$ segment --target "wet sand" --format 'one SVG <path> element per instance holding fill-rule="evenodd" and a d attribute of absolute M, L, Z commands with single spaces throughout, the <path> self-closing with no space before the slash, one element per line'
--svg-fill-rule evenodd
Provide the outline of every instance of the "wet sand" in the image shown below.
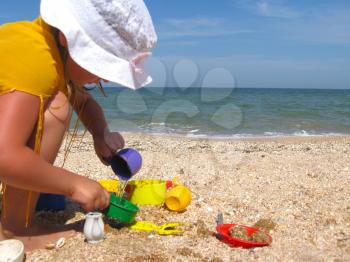
<path fill-rule="evenodd" d="M 109 229 L 106 238 L 102 243 L 94 245 L 86 243 L 82 234 L 66 240 L 66 244 L 60 249 L 52 250 L 38 250 L 27 254 L 27 261 L 210 261 L 350 261 L 350 136 L 336 137 L 299 137 L 217 140 L 193 139 L 177 137 L 168 137 L 132 134 L 125 134 L 127 147 L 134 147 L 141 152 L 144 162 L 141 170 L 134 179 L 148 178 L 171 179 L 176 176 L 192 190 L 194 200 L 184 213 L 174 213 L 162 207 L 142 207 L 136 219 L 151 221 L 159 224 L 172 221 L 184 222 L 185 233 L 181 236 L 160 236 L 152 233 L 138 232 L 125 228 L 120 230 Z M 274 241 L 270 246 L 248 250 L 230 247 L 216 239 L 213 235 L 216 225 L 217 212 L 223 212 L 224 222 L 251 225 L 264 218 L 274 222 L 276 226 L 270 233 Z M 76 142 L 65 165 L 70 170 L 97 180 L 113 178 L 113 173 L 110 167 L 103 166 L 95 155 L 91 138 L 86 136 L 78 149 Z M 66 211 L 55 214 L 47 213 L 38 214 L 39 219 L 59 223 L 76 221 L 83 218 L 83 212 L 74 203 L 70 203 Z M 63 153 L 62 149 L 55 165 L 61 165 Z"/>

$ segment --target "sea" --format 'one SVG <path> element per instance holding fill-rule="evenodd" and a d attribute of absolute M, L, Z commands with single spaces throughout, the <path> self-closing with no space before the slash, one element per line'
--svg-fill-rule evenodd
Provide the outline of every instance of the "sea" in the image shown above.
<path fill-rule="evenodd" d="M 134 90 L 118 87 L 105 87 L 106 98 L 98 89 L 89 91 L 94 97 L 104 110 L 105 116 L 111 130 L 122 132 L 143 133 L 192 137 L 205 138 L 232 138 L 255 137 L 290 136 L 341 135 L 350 134 L 350 90 L 342 89 L 322 89 L 248 88 L 154 88 L 150 87 Z"/>

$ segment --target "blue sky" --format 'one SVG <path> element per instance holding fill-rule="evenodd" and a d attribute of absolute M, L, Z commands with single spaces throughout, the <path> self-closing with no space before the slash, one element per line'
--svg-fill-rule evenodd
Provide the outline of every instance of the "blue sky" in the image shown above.
<path fill-rule="evenodd" d="M 243 87 L 302 88 L 350 88 L 350 0 L 344 0 L 293 0 L 217 0 L 189 1 L 182 0 L 172 1 L 146 0 L 159 37 L 159 43 L 154 52 L 154 58 L 147 63 L 155 81 L 154 86 L 194 85 L 199 86 L 206 85 L 206 81 L 215 86 L 231 85 L 232 78 L 222 77 L 223 72 L 228 72 L 234 77 L 236 86 Z M 24 19 L 33 19 L 38 13 L 40 0 L 0 0 L 0 23 Z"/>

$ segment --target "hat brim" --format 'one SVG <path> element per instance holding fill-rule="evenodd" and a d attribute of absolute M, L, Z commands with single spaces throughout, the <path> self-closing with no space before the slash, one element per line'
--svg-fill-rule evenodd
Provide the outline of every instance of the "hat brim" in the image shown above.
<path fill-rule="evenodd" d="M 105 80 L 117 83 L 124 86 L 134 89 L 144 86 L 150 83 L 152 79 L 142 67 L 136 71 L 129 61 L 116 56 L 105 50 L 98 45 L 87 35 L 70 10 L 68 4 L 68 0 L 53 1 L 49 0 L 41 0 L 40 12 L 43 19 L 46 23 L 60 30 L 65 36 L 67 40 L 68 50 L 70 55 L 75 62 L 91 73 Z"/>

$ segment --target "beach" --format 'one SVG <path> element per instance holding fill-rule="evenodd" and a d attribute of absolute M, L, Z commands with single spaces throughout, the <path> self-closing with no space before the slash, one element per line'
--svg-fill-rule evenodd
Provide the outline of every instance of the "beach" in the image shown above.
<path fill-rule="evenodd" d="M 128 133 L 124 135 L 127 147 L 136 148 L 143 156 L 143 167 L 134 179 L 152 178 L 168 180 L 178 176 L 179 180 L 190 188 L 194 197 L 189 207 L 182 213 L 172 212 L 161 206 L 141 206 L 136 219 L 160 224 L 175 221 L 184 223 L 185 233 L 181 235 L 162 236 L 152 233 L 134 231 L 127 228 L 117 229 L 109 228 L 105 239 L 102 243 L 93 245 L 85 242 L 83 234 L 79 233 L 68 239 L 62 248 L 53 250 L 37 250 L 27 255 L 27 261 L 201 261 L 350 261 L 350 136 L 285 137 L 226 139 L 219 140 L 197 139 L 175 136 L 158 136 Z M 274 226 L 270 231 L 273 241 L 270 246 L 252 249 L 232 248 L 215 238 L 216 219 L 219 212 L 223 214 L 224 222 L 242 224 L 251 226 L 260 220 L 271 221 Z M 111 168 L 103 165 L 94 153 L 92 138 L 86 135 L 78 148 L 79 142 L 75 142 L 65 164 L 65 168 L 97 180 L 115 178 Z M 38 219 L 61 223 L 70 223 L 84 218 L 84 212 L 73 203 L 69 203 L 67 209 L 55 214 L 47 213 L 38 213 Z M 64 144 L 55 165 L 60 166 L 63 160 Z"/>

